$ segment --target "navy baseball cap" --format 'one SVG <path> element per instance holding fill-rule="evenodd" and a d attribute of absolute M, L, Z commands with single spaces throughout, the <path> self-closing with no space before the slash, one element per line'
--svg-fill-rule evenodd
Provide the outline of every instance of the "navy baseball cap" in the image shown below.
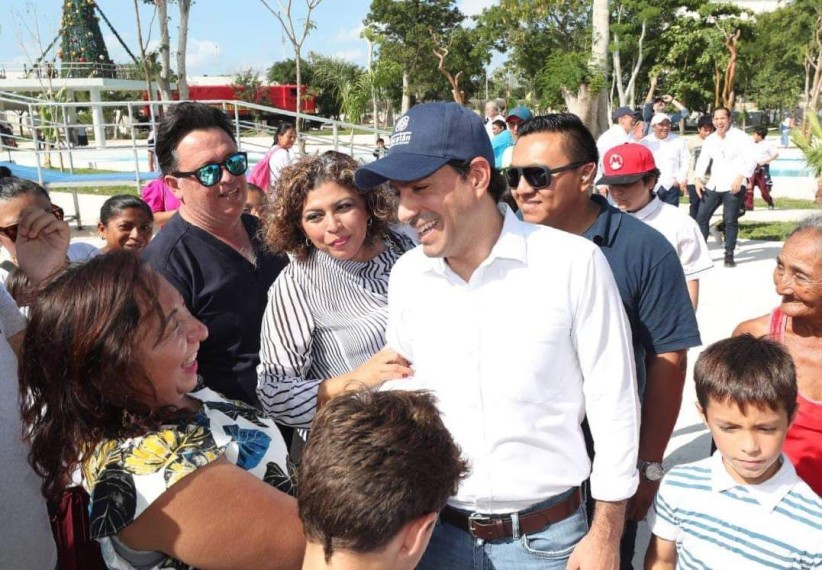
<path fill-rule="evenodd" d="M 634 115 L 634 110 L 627 106 L 623 106 L 618 108 L 613 111 L 612 116 L 612 120 L 615 122 L 622 117 L 628 115 Z"/>
<path fill-rule="evenodd" d="M 397 120 L 390 141 L 390 147 L 384 157 L 359 168 L 355 176 L 356 185 L 363 189 L 373 188 L 389 180 L 404 182 L 414 181 L 428 176 L 452 160 L 470 161 L 477 157 L 485 157 L 492 169 L 494 165 L 493 150 L 482 119 L 477 114 L 465 107 L 456 103 L 435 102 L 416 105 Z"/>

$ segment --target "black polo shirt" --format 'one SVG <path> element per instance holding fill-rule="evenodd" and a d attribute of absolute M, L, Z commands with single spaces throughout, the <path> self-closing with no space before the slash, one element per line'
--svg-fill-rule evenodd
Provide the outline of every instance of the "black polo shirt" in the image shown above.
<path fill-rule="evenodd" d="M 618 287 L 631 326 L 640 398 L 644 395 L 646 380 L 645 355 L 672 352 L 700 345 L 701 341 L 696 318 L 690 300 L 683 270 L 674 248 L 661 233 L 640 220 L 612 206 L 601 196 L 595 195 L 591 197 L 601 208 L 596 221 L 582 236 L 598 245 L 608 261 Z"/>
<path fill-rule="evenodd" d="M 143 257 L 179 291 L 191 313 L 207 326 L 210 335 L 201 345 L 198 355 L 198 371 L 207 386 L 229 398 L 243 401 L 257 406 L 256 387 L 256 367 L 259 362 L 260 330 L 269 288 L 288 261 L 286 256 L 267 252 L 258 236 L 258 218 L 243 214 L 242 220 L 253 245 L 257 261 L 255 266 L 232 248 L 204 230 L 185 221 L 178 212 L 162 229 L 144 250 Z"/>

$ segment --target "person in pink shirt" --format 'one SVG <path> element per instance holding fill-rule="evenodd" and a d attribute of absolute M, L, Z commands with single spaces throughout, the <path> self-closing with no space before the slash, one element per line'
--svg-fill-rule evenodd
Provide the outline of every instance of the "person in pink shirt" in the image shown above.
<path fill-rule="evenodd" d="M 150 207 L 154 215 L 154 221 L 157 226 L 161 226 L 171 218 L 176 212 L 180 205 L 180 201 L 175 196 L 172 191 L 164 182 L 162 176 L 146 184 L 141 190 L 141 197 Z"/>

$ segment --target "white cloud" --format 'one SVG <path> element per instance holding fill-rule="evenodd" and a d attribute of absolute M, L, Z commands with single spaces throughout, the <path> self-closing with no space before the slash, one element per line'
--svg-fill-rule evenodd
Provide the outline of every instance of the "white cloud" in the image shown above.
<path fill-rule="evenodd" d="M 206 73 L 210 70 L 213 74 L 215 64 L 218 64 L 222 55 L 222 49 L 218 41 L 208 40 L 189 39 L 187 49 L 186 58 L 187 74 L 195 74 Z"/>
<path fill-rule="evenodd" d="M 483 9 L 490 7 L 497 3 L 495 0 L 461 0 L 458 5 L 461 12 L 467 16 L 479 15 Z"/>
<path fill-rule="evenodd" d="M 364 26 L 361 22 L 357 27 L 349 29 L 340 29 L 337 33 L 334 39 L 335 42 L 363 41 L 360 35 L 364 28 Z"/>
<path fill-rule="evenodd" d="M 367 51 L 364 49 L 353 49 L 352 50 L 340 51 L 329 55 L 339 58 L 359 65 L 365 65 L 367 62 Z"/>

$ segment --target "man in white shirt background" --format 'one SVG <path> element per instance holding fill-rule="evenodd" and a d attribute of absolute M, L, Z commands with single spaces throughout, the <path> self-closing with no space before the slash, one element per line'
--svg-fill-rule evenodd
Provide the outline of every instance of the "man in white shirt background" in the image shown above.
<path fill-rule="evenodd" d="M 706 138 L 695 168 L 695 191 L 702 198 L 697 215 L 697 222 L 706 241 L 711 217 L 720 204 L 723 206 L 725 255 L 724 260 L 725 267 L 735 267 L 734 250 L 736 246 L 740 211 L 744 208 L 745 184 L 748 178 L 753 174 L 755 163 L 751 139 L 742 131 L 732 126 L 731 112 L 726 107 L 718 107 L 713 114 L 713 123 L 716 131 Z M 710 178 L 706 179 L 706 171 L 711 164 Z"/>
<path fill-rule="evenodd" d="M 616 146 L 632 141 L 635 134 L 641 136 L 641 130 L 636 128 L 641 121 L 641 117 L 630 107 L 624 106 L 616 109 L 612 112 L 612 119 L 613 123 L 610 128 L 601 134 L 597 139 L 596 144 L 600 160 L 596 177 L 598 179 L 602 174 L 602 158 L 607 151 Z M 605 191 L 604 186 L 601 190 Z"/>
<path fill-rule="evenodd" d="M 416 105 L 397 122 L 387 157 L 359 168 L 356 179 L 359 186 L 370 189 L 388 180 L 399 196 L 399 219 L 418 231 L 421 246 L 402 257 L 393 268 L 389 285 L 388 345 L 408 358 L 415 370 L 415 378 L 391 382 L 392 389 L 429 389 L 436 395 L 445 423 L 473 468 L 442 514 L 420 568 L 474 569 L 476 563 L 500 569 L 556 568 L 617 570 L 627 500 L 637 489 L 638 409 L 636 380 L 629 327 L 611 270 L 596 246 L 580 236 L 519 221 L 508 208 L 496 205 L 506 186 L 499 172 L 492 169 L 493 154 L 480 117 L 454 102 Z M 589 474 L 596 508 L 591 529 L 587 534 L 579 487 Z M 597 451 L 592 471 L 580 425 L 587 414 Z M 579 166 L 555 175 L 582 175 Z"/>
<path fill-rule="evenodd" d="M 657 112 L 650 121 L 652 132 L 642 139 L 639 143 L 651 150 L 656 166 L 660 172 L 656 186 L 654 190 L 657 196 L 662 202 L 678 207 L 682 193 L 686 186 L 689 164 L 689 154 L 687 146 L 682 138 L 671 132 L 671 122 L 667 114 Z"/>
<path fill-rule="evenodd" d="M 493 133 L 492 126 L 495 120 L 500 119 L 504 120 L 504 118 L 501 114 L 499 105 L 497 100 L 489 100 L 485 106 L 485 128 L 490 140 L 498 133 Z"/>

